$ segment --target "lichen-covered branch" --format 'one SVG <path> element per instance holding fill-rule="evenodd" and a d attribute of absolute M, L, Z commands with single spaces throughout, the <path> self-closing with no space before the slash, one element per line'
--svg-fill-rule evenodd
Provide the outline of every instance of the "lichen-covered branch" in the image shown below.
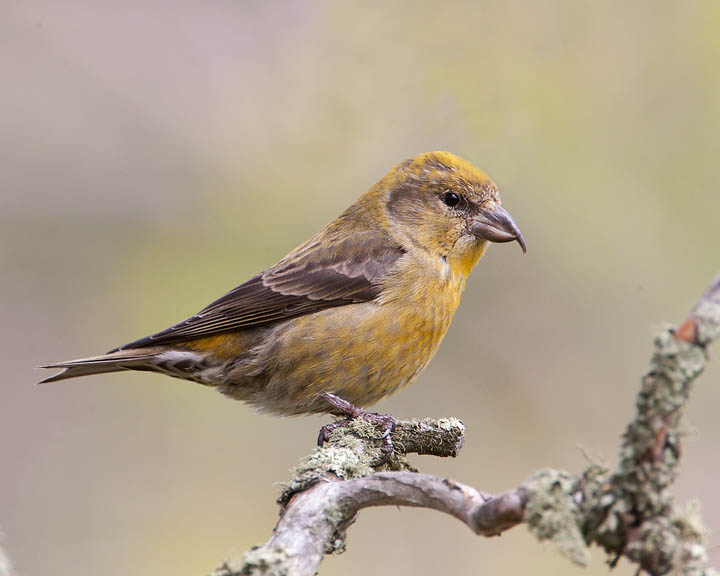
<path fill-rule="evenodd" d="M 296 494 L 275 528 L 273 536 L 267 544 L 245 554 L 243 567 L 234 571 L 230 569 L 216 574 L 315 575 L 324 554 L 342 552 L 345 545 L 345 531 L 354 520 L 358 511 L 364 508 L 387 505 L 421 507 L 433 509 L 452 515 L 479 534 L 487 536 L 497 535 L 522 521 L 526 497 L 524 491 L 520 489 L 492 498 L 470 487 L 436 476 L 405 471 L 377 472 L 368 476 L 344 481 L 328 480 Z"/>
<path fill-rule="evenodd" d="M 394 433 L 395 451 L 388 463 L 376 470 L 381 452 L 373 425 L 356 419 L 349 428 L 334 431 L 328 444 L 302 460 L 280 495 L 281 516 L 269 542 L 246 553 L 239 567 L 224 565 L 215 571 L 214 576 L 269 575 L 301 576 L 315 574 L 324 554 L 343 552 L 346 531 L 362 508 L 388 504 L 431 508 L 456 517 L 479 535 L 494 536 L 524 521 L 540 540 L 553 540 L 560 552 L 581 565 L 588 562 L 590 544 L 598 544 L 609 554 L 611 565 L 624 556 L 650 574 L 710 575 L 698 511 L 692 507 L 683 512 L 676 511 L 669 489 L 677 474 L 680 451 L 680 420 L 694 379 L 704 370 L 706 347 L 720 336 L 720 275 L 678 328 L 666 327 L 656 336 L 650 368 L 643 378 L 637 400 L 637 414 L 622 437 L 619 463 L 615 471 L 593 463 L 578 475 L 555 470 L 537 471 L 523 486 L 494 497 L 452 480 L 418 473 L 404 460 L 407 453 L 455 456 L 462 445 L 464 426 L 456 419 L 399 422 Z"/>
<path fill-rule="evenodd" d="M 609 479 L 609 488 L 599 488 L 600 498 L 607 503 L 597 508 L 605 514 L 587 528 L 586 535 L 612 553 L 624 555 L 651 574 L 664 574 L 675 571 L 687 574 L 702 574 L 706 561 L 705 550 L 697 544 L 702 537 L 696 513 L 678 515 L 673 509 L 673 499 L 668 489 L 677 477 L 680 454 L 680 426 L 682 411 L 689 398 L 692 383 L 705 367 L 707 345 L 720 336 L 720 276 L 718 276 L 678 328 L 667 326 L 656 335 L 650 367 L 643 378 L 636 402 L 637 414 L 623 435 L 618 468 Z"/>
<path fill-rule="evenodd" d="M 531 492 L 525 521 L 540 539 L 551 539 L 558 543 L 560 550 L 579 563 L 585 563 L 588 557 L 587 546 L 594 543 L 604 548 L 614 564 L 622 555 L 652 575 L 675 574 L 698 575 L 713 573 L 706 567 L 707 553 L 701 543 L 703 532 L 696 507 L 679 512 L 675 509 L 669 488 L 676 477 L 680 454 L 680 420 L 694 380 L 704 369 L 707 346 L 720 336 L 720 275 L 702 296 L 689 315 L 677 328 L 666 326 L 656 335 L 650 366 L 643 378 L 636 402 L 637 414 L 623 435 L 618 466 L 615 472 L 594 464 L 577 476 L 550 471 L 535 476 L 561 477 L 545 483 L 555 491 L 555 499 L 548 490 L 535 490 Z"/>
<path fill-rule="evenodd" d="M 375 439 L 377 432 L 373 424 L 361 419 L 355 419 L 349 427 L 336 429 L 332 434 L 328 443 L 303 459 L 294 469 L 291 480 L 284 485 L 278 501 L 283 507 L 296 494 L 321 481 L 325 482 L 337 479 L 344 480 L 366 477 L 376 472 L 376 463 L 381 460 L 381 443 Z M 430 454 L 443 457 L 456 457 L 463 443 L 465 427 L 460 420 L 452 418 L 434 420 L 430 419 L 403 421 L 397 421 L 393 435 L 395 449 L 388 463 L 380 468 L 387 470 L 415 470 L 403 456 L 410 453 L 423 454 Z"/>

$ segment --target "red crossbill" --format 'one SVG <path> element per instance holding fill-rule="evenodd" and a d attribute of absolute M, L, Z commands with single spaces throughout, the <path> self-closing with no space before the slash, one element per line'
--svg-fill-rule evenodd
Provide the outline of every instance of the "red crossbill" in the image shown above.
<path fill-rule="evenodd" d="M 470 163 L 445 151 L 422 154 L 397 166 L 336 219 L 273 266 L 224 295 L 192 317 L 161 332 L 121 346 L 104 355 L 45 366 L 65 370 L 43 382 L 94 374 L 127 370 L 156 372 L 214 387 L 226 395 L 249 403 L 263 411 L 286 415 L 317 412 L 338 412 L 324 397 L 328 392 L 359 406 L 369 405 L 415 380 L 434 355 L 453 318 L 470 273 L 491 242 L 517 241 L 525 252 L 524 238 L 512 218 L 501 206 L 496 183 Z"/>

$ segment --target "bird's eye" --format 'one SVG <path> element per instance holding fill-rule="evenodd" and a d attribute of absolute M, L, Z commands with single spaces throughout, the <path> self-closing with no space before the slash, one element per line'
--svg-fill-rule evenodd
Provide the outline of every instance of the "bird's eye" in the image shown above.
<path fill-rule="evenodd" d="M 443 200 L 446 205 L 450 207 L 455 207 L 459 204 L 460 200 L 460 196 L 453 192 L 446 192 L 443 197 Z"/>

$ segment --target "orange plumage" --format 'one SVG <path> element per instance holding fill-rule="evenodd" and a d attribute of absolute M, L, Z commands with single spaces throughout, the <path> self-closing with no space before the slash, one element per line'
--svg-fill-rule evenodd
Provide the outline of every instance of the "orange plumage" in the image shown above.
<path fill-rule="evenodd" d="M 371 404 L 417 378 L 436 351 L 456 311 L 469 274 L 490 242 L 518 241 L 525 250 L 524 239 L 511 217 L 500 205 L 499 193 L 492 179 L 469 163 L 447 152 L 431 152 L 399 164 L 335 220 L 272 267 L 238 287 L 187 320 L 164 331 L 96 357 L 50 365 L 65 371 L 45 381 L 119 370 L 141 370 L 159 372 L 213 386 L 225 394 L 278 414 L 334 411 L 320 396 L 327 391 L 360 406 Z"/>

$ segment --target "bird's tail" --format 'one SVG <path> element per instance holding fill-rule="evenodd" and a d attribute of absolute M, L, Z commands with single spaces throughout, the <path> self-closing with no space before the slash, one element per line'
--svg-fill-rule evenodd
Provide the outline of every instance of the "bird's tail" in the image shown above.
<path fill-rule="evenodd" d="M 153 370 L 156 366 L 158 357 L 161 351 L 151 348 L 146 349 L 121 350 L 98 356 L 46 365 L 39 367 L 47 369 L 62 369 L 63 371 L 58 374 L 43 380 L 39 383 L 48 383 L 82 376 L 128 370 Z"/>

